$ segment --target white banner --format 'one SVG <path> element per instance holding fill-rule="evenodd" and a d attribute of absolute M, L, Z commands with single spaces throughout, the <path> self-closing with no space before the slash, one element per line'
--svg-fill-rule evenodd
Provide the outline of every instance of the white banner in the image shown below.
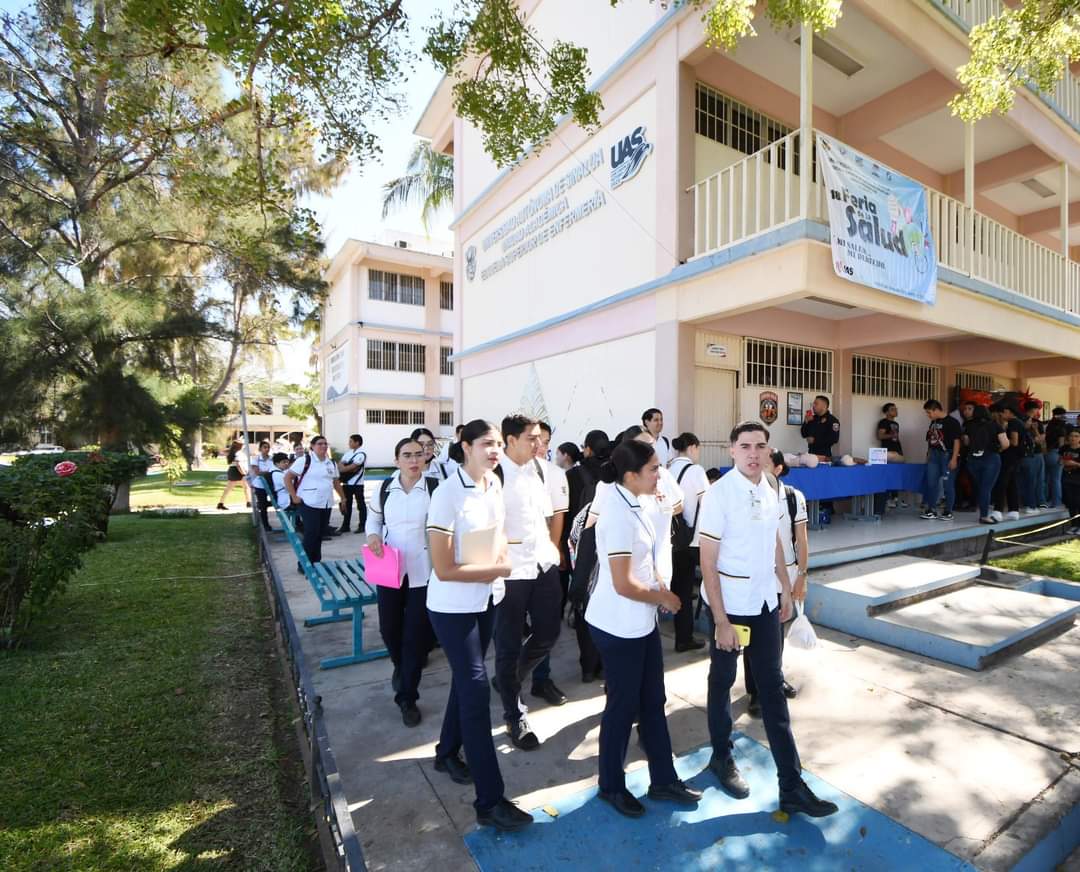
<path fill-rule="evenodd" d="M 349 342 L 345 341 L 334 353 L 328 356 L 326 368 L 326 401 L 330 401 L 340 396 L 347 394 L 349 390 L 348 381 L 349 368 L 348 353 Z"/>
<path fill-rule="evenodd" d="M 820 132 L 817 136 L 817 160 L 826 189 L 833 263 L 836 274 L 847 280 L 932 305 L 936 300 L 937 262 L 935 247 L 930 231 L 926 192 L 921 184 L 878 163 L 873 159 Z"/>

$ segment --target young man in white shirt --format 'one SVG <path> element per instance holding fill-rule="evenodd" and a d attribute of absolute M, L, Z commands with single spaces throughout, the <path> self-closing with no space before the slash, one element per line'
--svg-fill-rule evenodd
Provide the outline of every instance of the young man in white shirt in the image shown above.
<path fill-rule="evenodd" d="M 666 468 L 674 456 L 671 445 L 671 441 L 666 436 L 660 435 L 664 425 L 663 413 L 658 408 L 649 408 L 642 415 L 642 425 L 645 430 L 652 435 L 654 442 L 654 449 L 660 461 L 662 467 Z"/>
<path fill-rule="evenodd" d="M 303 526 L 303 549 L 312 563 L 321 562 L 321 543 L 325 532 L 329 529 L 333 503 L 333 495 L 335 491 L 341 501 L 344 497 L 339 478 L 337 465 L 328 455 L 328 443 L 324 436 L 316 435 L 311 439 L 309 452 L 297 458 L 286 473 L 284 482 L 292 504 L 298 507 Z"/>
<path fill-rule="evenodd" d="M 568 529 L 569 489 L 565 471 L 548 458 L 552 434 L 551 426 L 546 422 L 540 420 L 540 438 L 537 444 L 536 461 L 540 466 L 544 482 L 551 500 L 553 512 L 550 533 L 552 541 L 558 550 L 560 558 L 559 573 L 562 596 L 560 611 L 565 607 L 569 583 L 569 568 L 564 549 Z M 566 703 L 567 698 L 551 679 L 550 654 L 533 670 L 531 696 L 543 699 L 551 705 L 559 706 Z"/>
<path fill-rule="evenodd" d="M 512 743 L 521 750 L 530 751 L 540 746 L 539 740 L 529 725 L 519 701 L 521 683 L 548 654 L 557 640 L 561 625 L 562 591 L 558 572 L 559 556 L 550 534 L 552 506 L 535 457 L 540 437 L 539 423 L 520 414 L 504 418 L 501 426 L 505 448 L 501 467 L 505 513 L 505 531 L 512 570 L 505 582 L 505 595 L 496 604 L 495 632 L 495 664 L 497 689 L 503 701 L 504 717 Z M 522 639 L 526 615 L 529 621 L 530 634 Z"/>
<path fill-rule="evenodd" d="M 733 429 L 730 440 L 734 468 L 707 491 L 701 502 L 699 524 L 703 594 L 712 630 L 707 710 L 712 752 L 709 768 L 717 775 L 724 790 L 736 799 L 749 796 L 749 788 L 732 758 L 730 693 L 736 677 L 738 658 L 742 645 L 737 627 L 749 628 L 748 645 L 770 749 L 777 768 L 781 810 L 790 813 L 800 812 L 817 817 L 836 813 L 837 805 L 817 798 L 801 778 L 801 765 L 791 727 L 780 662 L 780 627 L 792 614 L 792 591 L 779 534 L 780 509 L 778 495 L 763 474 L 769 463 L 768 432 L 760 422 L 742 422 Z"/>
<path fill-rule="evenodd" d="M 249 478 L 256 501 L 263 529 L 269 532 L 271 528 L 268 518 L 268 510 L 270 499 L 268 495 L 265 476 L 273 471 L 275 467 L 270 455 L 270 443 L 266 439 L 259 443 L 259 452 L 252 460 L 249 474 Z"/>
<path fill-rule="evenodd" d="M 367 506 L 364 493 L 364 484 L 367 455 L 362 449 L 363 439 L 360 434 L 352 434 L 349 439 L 349 450 L 344 453 L 339 463 L 339 471 L 343 485 L 344 496 L 343 518 L 339 533 L 349 533 L 353 501 L 356 501 L 358 517 L 357 532 L 365 532 L 367 516 Z"/>

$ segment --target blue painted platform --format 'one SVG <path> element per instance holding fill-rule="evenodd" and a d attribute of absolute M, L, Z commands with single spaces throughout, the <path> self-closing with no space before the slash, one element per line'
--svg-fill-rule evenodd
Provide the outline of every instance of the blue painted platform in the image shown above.
<path fill-rule="evenodd" d="M 556 817 L 535 809 L 536 824 L 517 834 L 504 834 L 482 827 L 466 835 L 464 839 L 481 872 L 551 872 L 559 869 L 622 872 L 677 870 L 684 872 L 717 872 L 721 870 L 799 870 L 803 872 L 832 872 L 854 870 L 930 872 L 934 870 L 975 870 L 974 866 L 810 774 L 803 775 L 816 794 L 839 804 L 838 814 L 813 820 L 797 814 L 784 824 L 774 819 L 777 803 L 776 771 L 769 750 L 746 736 L 735 733 L 735 756 L 752 792 L 748 799 L 736 801 L 720 790 L 715 777 L 706 769 L 711 751 L 707 746 L 675 760 L 678 776 L 706 792 L 697 808 L 685 809 L 647 799 L 648 771 L 644 765 L 627 776 L 627 787 L 646 804 L 647 814 L 638 820 L 625 819 L 598 798 L 594 787 L 553 802 Z"/>

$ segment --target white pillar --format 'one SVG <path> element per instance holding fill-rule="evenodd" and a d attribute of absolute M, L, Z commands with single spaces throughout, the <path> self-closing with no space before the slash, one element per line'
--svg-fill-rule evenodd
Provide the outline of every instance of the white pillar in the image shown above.
<path fill-rule="evenodd" d="M 974 198 L 975 194 L 974 179 L 974 123 L 966 123 L 965 128 L 964 157 L 964 204 L 969 209 L 974 209 Z"/>
<path fill-rule="evenodd" d="M 1069 179 L 1069 168 L 1067 163 L 1063 162 L 1060 168 L 1061 175 L 1060 190 L 1060 222 L 1061 248 L 1063 256 L 1068 260 L 1070 243 L 1069 236 L 1069 204 L 1070 200 Z"/>
<path fill-rule="evenodd" d="M 804 21 L 801 26 L 800 61 L 800 160 L 799 164 L 800 180 L 800 214 L 804 217 L 811 215 L 812 170 L 813 138 L 813 28 Z"/>

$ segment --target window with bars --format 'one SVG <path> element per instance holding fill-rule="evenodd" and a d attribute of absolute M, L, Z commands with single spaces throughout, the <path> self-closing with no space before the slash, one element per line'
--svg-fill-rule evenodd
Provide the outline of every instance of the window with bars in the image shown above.
<path fill-rule="evenodd" d="M 375 424 L 383 424 L 383 411 L 381 410 L 368 409 L 366 412 L 366 423 L 370 425 Z"/>
<path fill-rule="evenodd" d="M 440 307 L 442 310 L 453 311 L 453 282 L 440 281 Z"/>
<path fill-rule="evenodd" d="M 421 425 L 425 423 L 424 411 L 420 410 L 386 409 L 367 409 L 366 414 L 366 421 L 368 425 L 377 424 L 394 425 L 398 426 Z"/>
<path fill-rule="evenodd" d="M 453 411 L 440 411 L 439 416 L 439 421 L 440 427 L 453 427 Z"/>
<path fill-rule="evenodd" d="M 988 374 L 957 370 L 955 374 L 956 386 L 960 388 L 988 392 L 992 392 L 995 388 L 994 376 Z"/>
<path fill-rule="evenodd" d="M 398 369 L 397 362 L 397 343 L 392 341 L 367 339 L 367 368 L 371 370 L 386 370 L 393 371 Z"/>
<path fill-rule="evenodd" d="M 832 394 L 833 351 L 762 339 L 746 338 L 744 342 L 744 381 L 749 386 L 783 388 L 797 390 L 814 391 L 827 394 Z"/>
<path fill-rule="evenodd" d="M 874 396 L 894 400 L 924 400 L 937 398 L 939 385 L 939 368 L 935 366 L 867 355 L 855 354 L 852 359 L 852 393 L 858 395 Z"/>
<path fill-rule="evenodd" d="M 421 373 L 426 372 L 425 359 L 425 348 L 424 344 L 404 343 L 399 343 L 398 367 L 399 371 Z"/>
<path fill-rule="evenodd" d="M 453 363 L 450 359 L 452 352 L 452 348 L 444 346 L 440 348 L 440 374 L 450 376 L 454 375 Z"/>
<path fill-rule="evenodd" d="M 410 420 L 410 413 L 406 410 L 384 410 L 384 423 L 390 425 L 408 425 Z"/>
<path fill-rule="evenodd" d="M 395 302 L 412 305 L 424 306 L 424 281 L 421 277 L 395 273 L 376 269 L 368 269 L 368 299 L 389 302 Z"/>
<path fill-rule="evenodd" d="M 424 426 L 426 422 L 425 413 L 421 410 L 414 410 L 410 412 L 410 423 L 415 426 Z"/>

